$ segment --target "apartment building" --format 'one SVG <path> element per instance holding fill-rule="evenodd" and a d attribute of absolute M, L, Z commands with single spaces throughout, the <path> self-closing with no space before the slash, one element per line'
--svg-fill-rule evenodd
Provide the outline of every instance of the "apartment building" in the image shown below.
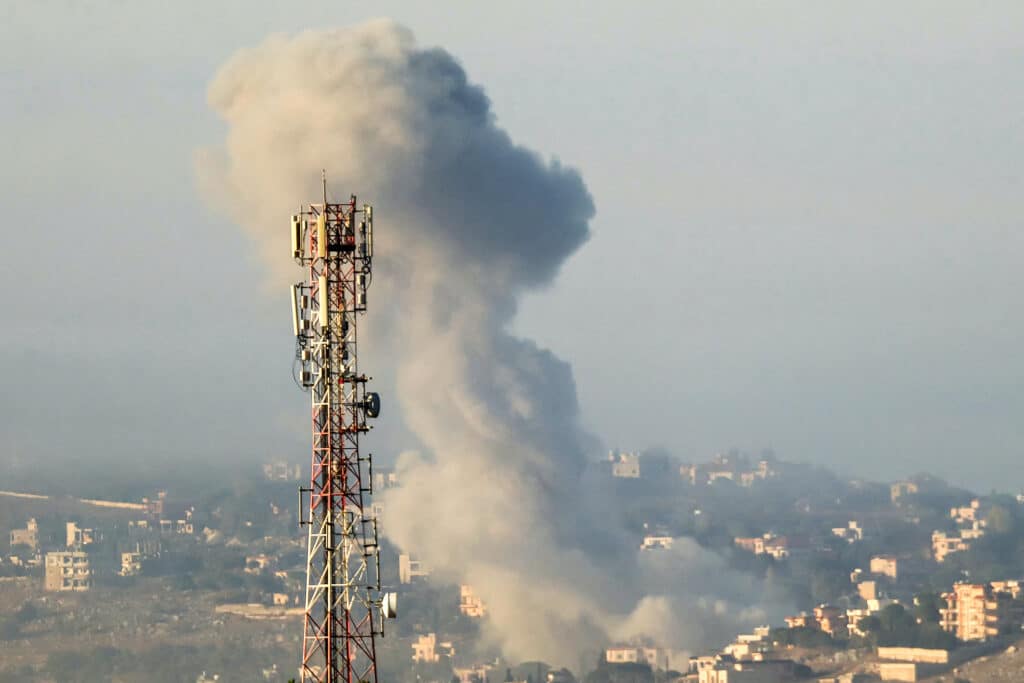
<path fill-rule="evenodd" d="M 486 606 L 482 599 L 475 595 L 472 586 L 465 584 L 460 584 L 460 613 L 471 618 L 481 618 L 485 616 L 487 612 Z"/>
<path fill-rule="evenodd" d="M 961 583 L 955 584 L 952 591 L 942 596 L 946 603 L 946 608 L 940 610 L 940 622 L 943 629 L 954 634 L 961 641 L 975 641 L 984 640 L 1012 630 L 1019 630 L 1024 616 L 1020 607 L 1014 598 L 1013 588 L 1006 585 L 1011 582 L 1001 582 L 997 584 L 975 584 Z"/>
<path fill-rule="evenodd" d="M 21 545 L 25 545 L 34 551 L 38 549 L 38 522 L 33 518 L 28 520 L 25 528 L 21 529 L 13 529 L 10 533 L 10 546 Z"/>
<path fill-rule="evenodd" d="M 45 591 L 85 591 L 91 587 L 91 570 L 87 553 L 80 551 L 61 551 L 46 553 L 44 587 Z"/>
<path fill-rule="evenodd" d="M 96 533 L 94 529 L 79 527 L 76 522 L 66 522 L 66 544 L 69 549 L 80 549 L 84 546 L 94 543 L 96 539 Z"/>

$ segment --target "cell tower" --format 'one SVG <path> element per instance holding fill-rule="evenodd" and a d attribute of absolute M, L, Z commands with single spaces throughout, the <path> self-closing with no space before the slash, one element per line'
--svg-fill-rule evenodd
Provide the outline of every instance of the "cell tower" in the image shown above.
<path fill-rule="evenodd" d="M 354 194 L 348 203 L 329 203 L 325 177 L 322 203 L 305 206 L 291 219 L 291 250 L 296 261 L 308 270 L 308 280 L 292 286 L 293 327 L 297 340 L 297 379 L 312 395 L 312 463 L 310 488 L 300 488 L 300 523 L 308 528 L 307 574 L 301 676 L 302 683 L 377 683 L 375 636 L 383 636 L 384 620 L 395 616 L 395 595 L 381 591 L 377 520 L 371 511 L 372 479 L 371 454 L 361 455 L 358 437 L 369 430 L 367 419 L 379 416 L 380 396 L 365 389 L 370 378 L 359 372 L 357 357 L 357 319 L 366 309 L 368 288 L 372 277 L 373 219 L 372 206 L 357 207 Z"/>

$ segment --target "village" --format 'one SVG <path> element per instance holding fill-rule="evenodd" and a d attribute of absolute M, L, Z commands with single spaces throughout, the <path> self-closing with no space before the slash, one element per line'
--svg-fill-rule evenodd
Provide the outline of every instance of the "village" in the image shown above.
<path fill-rule="evenodd" d="M 828 681 L 923 680 L 1016 646 L 1024 619 L 1024 598 L 1014 553 L 1023 548 L 1022 499 L 1007 495 L 977 496 L 925 476 L 885 484 L 843 480 L 826 471 L 784 461 L 767 452 L 755 457 L 733 451 L 697 464 L 679 463 L 665 453 L 613 453 L 592 463 L 594 474 L 611 484 L 635 534 L 637 553 L 668 553 L 680 539 L 692 538 L 727 559 L 729 566 L 778 589 L 793 609 L 774 623 L 751 624 L 751 630 L 698 652 L 668 642 L 594 642 L 598 662 L 509 662 L 479 639 L 489 614 L 486 600 L 470 585 L 437 583 L 428 564 L 386 543 L 381 551 L 383 580 L 403 597 L 404 617 L 380 645 L 396 658 L 395 676 L 425 681 L 479 683 L 490 681 L 690 681 L 694 683 L 774 683 L 802 679 Z M 266 499 L 239 516 L 223 493 L 155 491 L 134 501 L 54 497 L 32 492 L 0 492 L 7 546 L 2 555 L 0 591 L 13 607 L 0 629 L 0 650 L 25 653 L 29 643 L 46 643 L 63 604 L 71 611 L 89 608 L 91 598 L 116 592 L 122 602 L 143 586 L 183 596 L 175 624 L 199 621 L 244 634 L 262 647 L 261 657 L 249 658 L 264 680 L 287 680 L 289 660 L 282 655 L 295 634 L 279 631 L 303 615 L 304 546 L 291 530 L 298 514 L 291 503 L 302 472 L 298 465 L 271 460 L 252 476 L 251 487 Z M 35 656 L 4 657 L 3 662 L 18 666 L 2 673 L 58 669 L 65 655 L 91 643 L 62 636 L 58 653 L 34 646 Z M 378 491 L 401 486 L 396 471 L 384 468 L 374 473 Z M 213 679 L 217 662 L 207 662 L 194 680 Z M 1006 548 L 993 556 L 992 538 Z M 113 638 L 124 649 L 132 640 Z M 264 642 L 268 627 L 277 639 Z"/>

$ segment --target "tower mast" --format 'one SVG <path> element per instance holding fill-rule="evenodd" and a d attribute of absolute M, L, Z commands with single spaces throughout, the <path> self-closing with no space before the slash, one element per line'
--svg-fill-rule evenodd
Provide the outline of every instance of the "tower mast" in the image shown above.
<path fill-rule="evenodd" d="M 303 643 L 300 673 L 302 683 L 377 683 L 375 636 L 383 636 L 383 621 L 395 614 L 395 595 L 381 593 L 377 521 L 371 510 L 372 480 L 371 454 L 360 454 L 359 436 L 370 429 L 366 420 L 379 416 L 379 394 L 367 391 L 368 378 L 358 368 L 357 319 L 366 312 L 367 293 L 372 273 L 373 239 L 373 214 L 371 205 L 357 207 L 355 194 L 346 203 L 329 203 L 325 172 L 323 176 L 323 203 L 304 206 L 292 219 L 292 256 L 308 270 L 308 279 L 292 287 L 293 326 L 297 340 L 297 359 L 300 384 L 311 393 L 312 450 L 310 487 L 300 489 L 300 524 L 307 526 L 307 570 Z"/>

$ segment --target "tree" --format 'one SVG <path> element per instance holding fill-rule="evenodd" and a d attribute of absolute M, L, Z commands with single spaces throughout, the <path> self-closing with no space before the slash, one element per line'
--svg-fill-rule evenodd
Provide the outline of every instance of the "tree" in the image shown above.
<path fill-rule="evenodd" d="M 921 623 L 939 623 L 940 619 L 940 614 L 939 610 L 946 607 L 945 602 L 938 593 L 928 592 L 915 596 L 914 601 L 914 608 L 913 612 L 915 619 Z"/>

